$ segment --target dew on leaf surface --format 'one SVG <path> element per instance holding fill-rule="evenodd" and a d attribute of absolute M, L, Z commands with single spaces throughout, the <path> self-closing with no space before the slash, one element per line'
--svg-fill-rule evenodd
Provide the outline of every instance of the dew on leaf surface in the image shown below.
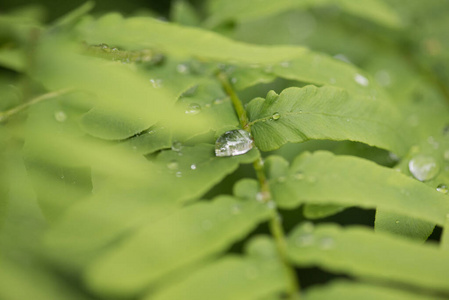
<path fill-rule="evenodd" d="M 369 85 L 369 81 L 366 77 L 362 75 L 357 73 L 354 77 L 355 82 L 362 86 L 366 86 L 365 87 Z"/>
<path fill-rule="evenodd" d="M 67 117 L 67 116 L 64 111 L 58 111 L 56 112 L 55 112 L 54 116 L 56 120 L 56 121 L 61 122 L 62 122 L 66 121 Z"/>
<path fill-rule="evenodd" d="M 152 85 L 154 88 L 158 88 L 162 87 L 162 83 L 163 83 L 162 79 L 150 79 L 150 81 Z"/>
<path fill-rule="evenodd" d="M 185 112 L 186 114 L 195 115 L 201 112 L 201 106 L 199 104 L 195 103 L 192 103 L 188 105 Z"/>
<path fill-rule="evenodd" d="M 433 157 L 429 155 L 419 154 L 412 158 L 409 163 L 409 169 L 412 175 L 417 179 L 421 181 L 427 181 L 433 179 L 438 173 L 440 168 L 437 162 Z"/>
<path fill-rule="evenodd" d="M 216 140 L 215 147 L 215 152 L 216 156 L 223 157 L 241 155 L 246 153 L 253 148 L 253 142 L 249 133 L 247 131 L 241 130 L 236 130 L 228 131 L 223 134 Z"/>
<path fill-rule="evenodd" d="M 444 194 L 447 194 L 449 190 L 447 186 L 448 185 L 443 184 L 439 184 L 436 189 L 439 193 L 440 192 Z"/>
<path fill-rule="evenodd" d="M 272 118 L 273 120 L 277 120 L 280 119 L 281 116 L 280 115 L 278 112 L 274 112 L 276 113 L 273 113 Z"/>
<path fill-rule="evenodd" d="M 320 239 L 319 244 L 320 249 L 324 250 L 328 250 L 334 248 L 335 244 L 335 240 L 333 238 L 329 237 L 324 237 Z"/>

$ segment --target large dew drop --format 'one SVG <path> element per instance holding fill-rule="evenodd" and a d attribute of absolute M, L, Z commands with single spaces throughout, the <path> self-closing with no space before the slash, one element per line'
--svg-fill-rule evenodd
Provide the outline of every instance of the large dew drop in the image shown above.
<path fill-rule="evenodd" d="M 249 133 L 243 130 L 231 130 L 233 131 L 228 131 L 221 135 L 217 140 L 215 144 L 215 152 L 216 156 L 222 157 L 231 156 L 241 155 L 246 153 L 251 150 L 253 146 L 253 142 Z"/>
<path fill-rule="evenodd" d="M 432 156 L 420 154 L 411 159 L 409 163 L 409 169 L 412 175 L 417 179 L 421 181 L 427 181 L 432 179 L 438 174 L 439 170 L 439 166 L 436 160 Z"/>

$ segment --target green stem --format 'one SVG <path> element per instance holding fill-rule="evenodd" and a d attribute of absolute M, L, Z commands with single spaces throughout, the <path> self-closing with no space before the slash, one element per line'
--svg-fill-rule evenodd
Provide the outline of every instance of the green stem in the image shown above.
<path fill-rule="evenodd" d="M 299 299 L 299 282 L 294 269 L 288 261 L 286 238 L 277 209 L 271 209 L 270 228 L 271 233 L 274 238 L 278 254 L 284 267 L 289 280 L 289 288 L 288 293 L 291 300 L 295 300 Z M 219 73 L 218 77 L 224 89 L 231 99 L 235 110 L 239 118 L 240 123 L 242 127 L 249 132 L 251 132 L 251 128 L 244 108 L 241 101 L 235 92 L 225 73 Z M 268 180 L 265 174 L 263 157 L 260 154 L 258 158 L 253 162 L 253 166 L 260 185 L 262 197 L 261 201 L 266 204 L 273 201 Z"/>
<path fill-rule="evenodd" d="M 0 122 L 4 122 L 5 121 L 12 116 L 19 113 L 24 110 L 28 108 L 29 106 L 42 102 L 42 101 L 57 97 L 70 92 L 74 90 L 71 88 L 66 88 L 64 89 L 63 89 L 44 94 L 35 98 L 34 98 L 27 102 L 17 106 L 13 108 L 3 112 L 0 112 Z"/>
<path fill-rule="evenodd" d="M 242 103 L 235 92 L 228 79 L 228 78 L 225 73 L 221 72 L 217 74 L 217 76 L 221 83 L 226 93 L 227 93 L 231 100 L 235 110 L 238 116 L 238 118 L 243 129 L 249 132 L 250 132 L 250 128 L 248 124 L 248 118 L 246 114 L 246 110 L 244 108 Z"/>

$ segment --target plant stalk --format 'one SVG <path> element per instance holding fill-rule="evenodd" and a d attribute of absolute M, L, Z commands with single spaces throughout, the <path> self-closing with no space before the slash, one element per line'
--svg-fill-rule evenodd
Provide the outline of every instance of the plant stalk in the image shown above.
<path fill-rule="evenodd" d="M 270 231 L 275 241 L 278 254 L 284 267 L 289 280 L 289 287 L 288 291 L 289 299 L 294 300 L 298 300 L 300 287 L 299 282 L 294 269 L 288 261 L 287 252 L 287 246 L 285 234 L 282 225 L 277 209 L 273 208 L 271 211 L 270 226 Z M 245 110 L 241 101 L 237 95 L 225 74 L 221 72 L 218 77 L 225 91 L 231 99 L 235 110 L 238 116 L 241 125 L 244 130 L 251 132 L 251 128 Z M 260 202 L 267 204 L 273 201 L 268 180 L 265 174 L 263 157 L 260 155 L 253 163 L 257 178 L 259 182 L 262 197 Z"/>
<path fill-rule="evenodd" d="M 68 93 L 73 91 L 75 89 L 71 88 L 64 88 L 66 89 L 62 89 L 44 94 L 32 99 L 29 101 L 3 112 L 0 112 L 0 123 L 5 121 L 9 118 L 15 115 L 28 108 L 28 107 L 46 100 L 54 98 Z"/>

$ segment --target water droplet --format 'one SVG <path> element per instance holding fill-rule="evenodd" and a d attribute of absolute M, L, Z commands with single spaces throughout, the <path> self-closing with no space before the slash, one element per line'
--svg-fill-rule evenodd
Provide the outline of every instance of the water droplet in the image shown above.
<path fill-rule="evenodd" d="M 56 111 L 58 112 L 55 112 L 54 116 L 56 120 L 56 121 L 61 122 L 62 122 L 66 121 L 67 117 L 68 116 L 64 113 L 66 112 L 60 111 Z"/>
<path fill-rule="evenodd" d="M 222 98 L 217 98 L 212 102 L 216 105 L 221 104 L 224 102 L 224 99 Z"/>
<path fill-rule="evenodd" d="M 433 146 L 434 149 L 438 149 L 439 147 L 439 142 L 437 142 L 433 136 L 429 136 L 427 139 L 428 143 Z"/>
<path fill-rule="evenodd" d="M 268 209 L 273 210 L 276 208 L 276 203 L 273 201 L 268 201 L 266 205 Z"/>
<path fill-rule="evenodd" d="M 430 180 L 438 174 L 439 170 L 439 165 L 433 157 L 429 155 L 419 154 L 412 158 L 409 163 L 409 169 L 412 175 L 417 179 L 421 181 L 425 181 Z"/>
<path fill-rule="evenodd" d="M 294 178 L 297 180 L 301 180 L 305 178 L 305 176 L 303 172 L 299 171 L 295 173 Z"/>
<path fill-rule="evenodd" d="M 264 72 L 269 74 L 273 72 L 273 66 L 271 65 L 269 65 L 264 68 Z"/>
<path fill-rule="evenodd" d="M 345 55 L 341 53 L 334 55 L 334 58 L 347 63 L 349 64 L 353 64 L 352 63 L 349 58 Z"/>
<path fill-rule="evenodd" d="M 195 115 L 201 112 L 201 106 L 199 104 L 195 103 L 190 103 L 192 104 L 189 104 L 185 112 L 186 114 Z"/>
<path fill-rule="evenodd" d="M 444 184 L 439 184 L 436 189 L 439 192 L 444 193 L 442 194 L 447 194 L 449 190 L 447 186 Z"/>
<path fill-rule="evenodd" d="M 262 192 L 258 192 L 256 195 L 256 200 L 260 202 L 263 202 L 264 198 L 263 194 Z"/>
<path fill-rule="evenodd" d="M 273 120 L 277 120 L 280 119 L 281 116 L 280 115 L 278 112 L 274 112 L 276 113 L 273 113 L 272 118 Z"/>
<path fill-rule="evenodd" d="M 103 43 L 98 45 L 100 46 L 99 47 L 102 49 L 108 49 L 109 47 L 107 44 Z"/>
<path fill-rule="evenodd" d="M 192 170 L 196 170 L 197 168 L 198 167 L 194 164 L 191 164 L 190 169 Z"/>
<path fill-rule="evenodd" d="M 64 179 L 66 177 L 63 175 L 61 175 L 61 179 Z"/>
<path fill-rule="evenodd" d="M 175 173 L 175 176 L 178 178 L 182 177 L 182 173 L 183 172 L 179 171 Z"/>
<path fill-rule="evenodd" d="M 190 70 L 187 64 L 178 64 L 176 68 L 178 73 L 183 74 L 187 74 L 191 71 Z"/>
<path fill-rule="evenodd" d="M 401 222 L 398 220 L 396 220 L 395 223 L 398 224 Z"/>
<path fill-rule="evenodd" d="M 158 88 L 162 87 L 162 81 L 163 83 L 162 79 L 150 79 L 150 81 L 151 83 L 154 88 Z"/>
<path fill-rule="evenodd" d="M 236 77 L 232 77 L 230 81 L 231 81 L 231 83 L 235 84 L 238 80 Z"/>
<path fill-rule="evenodd" d="M 449 161 L 449 150 L 446 150 L 444 153 L 444 159 L 447 161 Z"/>
<path fill-rule="evenodd" d="M 399 161 L 399 157 L 394 153 L 393 152 L 389 152 L 388 155 L 391 161 L 395 162 Z"/>
<path fill-rule="evenodd" d="M 384 70 L 379 70 L 381 71 L 376 72 L 375 77 L 376 80 L 380 85 L 385 87 L 390 85 L 391 83 L 391 77 L 388 71 Z"/>
<path fill-rule="evenodd" d="M 281 183 L 286 182 L 287 178 L 285 176 L 281 176 L 277 178 L 277 181 Z"/>
<path fill-rule="evenodd" d="M 235 215 L 240 214 L 241 212 L 241 205 L 237 204 L 233 205 L 231 207 L 231 213 Z"/>
<path fill-rule="evenodd" d="M 354 77 L 355 82 L 362 86 L 366 86 L 365 87 L 369 85 L 369 80 L 367 78 L 362 75 L 357 73 Z"/>
<path fill-rule="evenodd" d="M 223 134 L 216 140 L 215 147 L 215 152 L 216 156 L 222 157 L 231 156 L 241 155 L 250 151 L 253 147 L 253 142 L 250 135 L 247 131 L 241 130 L 231 130 L 233 131 L 228 131 Z"/>
<path fill-rule="evenodd" d="M 284 61 L 280 63 L 280 66 L 286 68 L 290 67 L 291 63 L 292 62 L 286 61 Z"/>
<path fill-rule="evenodd" d="M 173 151 L 177 151 L 175 152 L 181 151 L 182 147 L 182 143 L 178 141 L 174 141 L 172 144 L 171 148 Z"/>
<path fill-rule="evenodd" d="M 211 106 L 211 104 L 210 103 L 206 103 L 205 106 L 205 108 L 210 108 Z"/>
<path fill-rule="evenodd" d="M 168 163 L 167 164 L 167 168 L 171 170 L 175 170 L 178 169 L 179 166 L 177 161 L 174 160 Z"/>
<path fill-rule="evenodd" d="M 324 237 L 320 239 L 319 244 L 320 248 L 323 250 L 328 250 L 334 248 L 335 244 L 335 240 L 333 238 L 329 237 Z"/>
<path fill-rule="evenodd" d="M 298 247 L 303 247 L 312 246 L 315 242 L 315 237 L 313 234 L 309 233 L 304 233 L 299 235 L 298 235 L 295 240 L 295 245 Z"/>

